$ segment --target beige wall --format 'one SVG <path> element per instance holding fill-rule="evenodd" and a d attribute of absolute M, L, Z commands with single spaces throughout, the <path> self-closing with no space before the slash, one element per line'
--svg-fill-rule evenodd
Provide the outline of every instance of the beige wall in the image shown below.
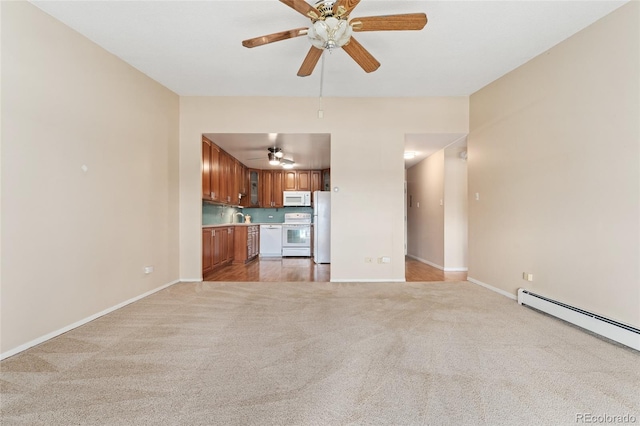
<path fill-rule="evenodd" d="M 445 148 L 444 153 L 444 270 L 449 271 L 463 271 L 467 269 L 468 245 L 468 203 L 467 180 L 467 166 L 466 161 L 460 157 L 460 153 L 466 150 L 466 138 L 463 139 Z"/>
<path fill-rule="evenodd" d="M 479 202 L 470 197 L 469 250 L 469 277 L 514 294 L 519 287 L 525 287 L 545 296 L 636 326 L 640 326 L 640 154 L 639 103 L 640 3 L 631 2 L 526 64 L 472 95 L 470 103 L 469 168 L 469 194 L 480 193 Z M 523 271 L 534 273 L 534 282 L 528 282 L 521 279 Z"/>
<path fill-rule="evenodd" d="M 173 281 L 178 278 L 178 135 L 179 101 L 176 95 L 33 6 L 26 2 L 1 2 L 2 46 L 2 164 L 1 352 L 5 353 Z M 144 265 L 154 265 L 155 273 L 144 276 Z"/>
<path fill-rule="evenodd" d="M 403 221 L 404 177 L 403 151 L 405 133 L 466 133 L 468 124 L 468 98 L 348 99 L 323 99 L 324 119 L 317 119 L 318 98 L 238 98 L 182 97 L 180 107 L 181 126 L 180 135 L 180 233 L 181 277 L 186 280 L 199 280 L 201 276 L 201 200 L 200 157 L 202 133 L 250 133 L 254 132 L 301 133 L 331 133 L 331 169 L 332 187 L 339 187 L 339 192 L 333 192 L 332 215 L 331 279 L 335 281 L 404 281 L 404 225 Z M 391 264 L 364 263 L 364 257 L 391 256 Z"/>

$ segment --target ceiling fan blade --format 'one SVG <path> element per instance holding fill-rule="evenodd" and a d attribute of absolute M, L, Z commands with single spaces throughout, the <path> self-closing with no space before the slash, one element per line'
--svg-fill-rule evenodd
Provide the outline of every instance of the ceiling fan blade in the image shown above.
<path fill-rule="evenodd" d="M 359 4 L 360 0 L 338 0 L 334 5 L 332 10 L 334 15 L 344 16 L 348 16 L 353 9 Z M 344 11 L 340 15 L 339 10 L 340 6 L 344 7 Z"/>
<path fill-rule="evenodd" d="M 427 22 L 427 17 L 425 13 L 413 13 L 409 14 L 403 14 L 354 18 L 350 22 L 354 31 L 383 31 L 406 30 L 419 30 L 423 29 Z"/>
<path fill-rule="evenodd" d="M 307 28 L 299 28 L 285 31 L 254 38 L 242 41 L 242 45 L 248 48 L 251 48 L 278 41 L 280 41 L 304 35 L 306 35 L 308 30 Z"/>
<path fill-rule="evenodd" d="M 341 48 L 350 56 L 362 67 L 365 72 L 369 73 L 374 71 L 379 68 L 380 64 L 360 43 L 356 41 L 354 37 L 351 37 L 350 41 L 345 45 Z"/>
<path fill-rule="evenodd" d="M 315 19 L 320 18 L 321 14 L 317 9 L 309 4 L 304 0 L 279 0 L 281 2 L 297 11 L 302 14 L 310 18 Z"/>
<path fill-rule="evenodd" d="M 309 51 L 302 64 L 297 74 L 297 75 L 302 77 L 311 75 L 318 61 L 323 54 L 323 50 L 312 46 Z"/>

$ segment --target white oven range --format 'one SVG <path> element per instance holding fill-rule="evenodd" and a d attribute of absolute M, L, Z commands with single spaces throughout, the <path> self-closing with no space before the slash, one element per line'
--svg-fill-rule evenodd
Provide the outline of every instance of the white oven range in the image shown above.
<path fill-rule="evenodd" d="M 282 257 L 290 256 L 305 257 L 311 257 L 311 213 L 285 213 L 284 222 L 282 226 Z"/>

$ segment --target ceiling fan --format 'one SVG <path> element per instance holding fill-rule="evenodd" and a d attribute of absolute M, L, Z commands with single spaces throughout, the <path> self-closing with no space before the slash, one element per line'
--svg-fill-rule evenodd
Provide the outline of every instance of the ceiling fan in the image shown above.
<path fill-rule="evenodd" d="M 352 32 L 373 31 L 422 30 L 427 22 L 426 14 L 420 13 L 401 14 L 355 18 L 349 19 L 350 12 L 359 4 L 360 0 L 318 0 L 313 7 L 304 0 L 278 0 L 311 19 L 311 26 L 307 28 L 299 28 L 280 32 L 242 41 L 243 46 L 251 48 L 304 35 L 308 36 L 312 45 L 297 74 L 299 76 L 310 76 L 324 50 L 331 50 L 340 47 L 368 73 L 377 70 L 381 64 L 352 36 Z"/>
<path fill-rule="evenodd" d="M 270 165 L 279 165 L 286 169 L 294 168 L 293 167 L 295 163 L 292 159 L 284 158 L 285 155 L 281 148 L 274 146 L 268 148 L 267 158 Z M 247 161 L 261 160 L 265 157 L 248 158 Z"/>

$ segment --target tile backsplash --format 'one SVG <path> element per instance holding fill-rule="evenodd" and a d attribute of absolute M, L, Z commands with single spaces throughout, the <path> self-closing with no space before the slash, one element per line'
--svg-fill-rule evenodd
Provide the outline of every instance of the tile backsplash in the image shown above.
<path fill-rule="evenodd" d="M 245 221 L 239 215 L 235 215 L 236 211 L 251 216 L 251 223 L 280 223 L 284 222 L 284 214 L 294 212 L 313 213 L 313 207 L 294 207 L 272 208 L 247 208 L 241 209 L 234 207 L 204 203 L 202 205 L 202 225 L 212 225 L 230 223 L 236 223 Z"/>
<path fill-rule="evenodd" d="M 284 213 L 295 213 L 300 212 L 313 214 L 313 208 L 309 207 L 284 207 L 282 208 L 245 208 L 241 210 L 243 214 L 251 216 L 251 222 L 256 223 L 280 223 L 284 222 Z"/>
<path fill-rule="evenodd" d="M 227 206 L 204 203 L 202 205 L 202 225 L 212 225 L 239 222 L 239 219 L 234 219 L 234 214 L 239 210 L 236 208 Z"/>

